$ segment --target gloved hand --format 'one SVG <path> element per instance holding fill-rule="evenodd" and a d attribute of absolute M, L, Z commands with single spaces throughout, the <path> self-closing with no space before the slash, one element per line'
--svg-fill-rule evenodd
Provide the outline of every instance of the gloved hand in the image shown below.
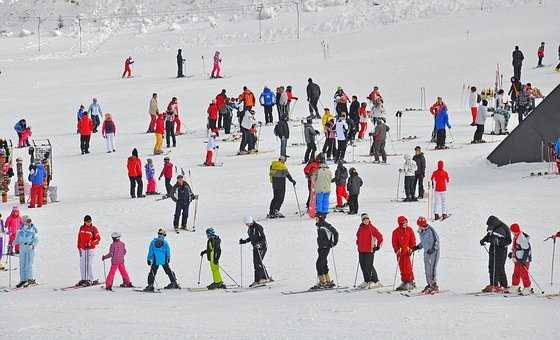
<path fill-rule="evenodd" d="M 218 259 L 214 259 L 214 261 L 213 261 L 215 265 L 218 265 L 219 261 Z"/>
<path fill-rule="evenodd" d="M 435 251 L 435 249 L 431 248 L 432 249 L 429 249 L 425 252 L 430 255 L 434 253 Z"/>
<path fill-rule="evenodd" d="M 83 253 L 83 251 L 79 249 L 78 252 L 79 252 L 79 256 L 82 257 Z"/>
<path fill-rule="evenodd" d="M 153 265 L 151 264 L 153 263 L 149 260 L 147 260 L 148 267 L 149 266 Z"/>
<path fill-rule="evenodd" d="M 375 252 L 380 250 L 380 247 L 379 246 L 375 246 L 374 248 L 373 246 L 373 251 Z"/>
<path fill-rule="evenodd" d="M 244 244 L 245 242 L 245 240 L 243 239 L 239 239 L 239 244 Z"/>
<path fill-rule="evenodd" d="M 293 180 L 292 181 L 293 186 L 296 186 L 296 182 L 297 181 Z"/>
<path fill-rule="evenodd" d="M 508 254 L 508 258 L 512 259 L 513 254 L 511 253 L 513 252 L 509 252 Z"/>
<path fill-rule="evenodd" d="M 485 243 L 485 239 L 481 239 L 480 241 L 480 245 L 483 246 L 484 246 Z"/>
<path fill-rule="evenodd" d="M 200 255 L 201 257 L 205 255 L 206 254 L 206 250 L 202 250 L 204 251 L 201 251 Z"/>

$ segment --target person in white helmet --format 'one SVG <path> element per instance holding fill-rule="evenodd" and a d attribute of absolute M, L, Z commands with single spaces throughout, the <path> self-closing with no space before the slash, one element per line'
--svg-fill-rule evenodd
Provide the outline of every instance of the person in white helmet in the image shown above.
<path fill-rule="evenodd" d="M 111 291 L 114 278 L 117 268 L 122 276 L 123 282 L 120 287 L 132 288 L 133 286 L 130 279 L 124 264 L 124 258 L 126 254 L 126 248 L 124 243 L 120 241 L 121 235 L 119 232 L 113 232 L 111 235 L 113 241 L 110 246 L 108 254 L 102 256 L 102 261 L 111 258 L 111 266 L 108 275 L 106 279 L 106 288 L 104 289 Z"/>
<path fill-rule="evenodd" d="M 244 223 L 248 228 L 247 232 L 248 234 L 248 238 L 239 240 L 239 244 L 251 243 L 253 247 L 254 280 L 250 287 L 261 285 L 272 281 L 264 265 L 263 260 L 267 251 L 267 246 L 266 237 L 262 226 L 254 221 L 254 219 L 250 216 L 244 217 Z"/>

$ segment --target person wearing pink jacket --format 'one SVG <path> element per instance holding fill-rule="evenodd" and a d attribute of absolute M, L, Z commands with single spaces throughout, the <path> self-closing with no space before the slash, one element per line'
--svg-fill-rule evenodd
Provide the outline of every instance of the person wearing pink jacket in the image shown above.
<path fill-rule="evenodd" d="M 19 253 L 19 245 L 15 245 L 15 250 L 14 247 L 14 243 L 19 229 L 23 223 L 19 211 L 19 207 L 14 206 L 11 213 L 6 220 L 5 227 L 8 231 L 8 255 L 12 255 L 15 253 Z"/>
<path fill-rule="evenodd" d="M 123 283 L 119 286 L 128 288 L 133 287 L 132 283 L 126 270 L 124 262 L 124 258 L 126 254 L 125 244 L 120 240 L 121 234 L 117 232 L 111 234 L 113 241 L 109 249 L 109 253 L 101 257 L 103 261 L 111 257 L 111 267 L 109 271 L 108 275 L 106 279 L 106 290 L 112 291 L 112 286 L 115 274 L 118 269 L 123 279 Z"/>
<path fill-rule="evenodd" d="M 221 70 L 221 69 L 220 65 L 222 60 L 220 55 L 220 51 L 216 51 L 213 58 L 213 68 L 211 74 L 211 78 L 222 78 L 220 74 Z"/>

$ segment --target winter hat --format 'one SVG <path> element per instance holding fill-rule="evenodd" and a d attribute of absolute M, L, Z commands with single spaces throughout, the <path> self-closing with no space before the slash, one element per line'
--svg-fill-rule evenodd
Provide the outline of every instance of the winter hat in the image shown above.
<path fill-rule="evenodd" d="M 417 220 L 417 225 L 420 227 L 424 227 L 428 225 L 426 218 L 422 216 L 420 216 Z"/>
<path fill-rule="evenodd" d="M 19 211 L 19 207 L 17 206 L 13 206 L 12 211 Z"/>
<path fill-rule="evenodd" d="M 116 239 L 120 239 L 121 235 L 119 232 L 114 232 L 111 234 L 111 238 Z"/>
<path fill-rule="evenodd" d="M 166 236 L 166 231 L 162 228 L 161 227 L 158 231 L 158 236 Z"/>
<path fill-rule="evenodd" d="M 284 156 L 280 156 L 278 160 L 282 162 L 285 162 L 286 161 L 286 157 Z"/>
<path fill-rule="evenodd" d="M 520 227 L 517 223 L 515 223 L 510 226 L 510 228 L 511 232 L 515 233 L 519 233 L 521 232 Z"/>
<path fill-rule="evenodd" d="M 185 177 L 184 176 L 180 174 L 178 176 L 177 174 L 177 179 L 181 179 Z"/>
<path fill-rule="evenodd" d="M 138 157 L 138 152 L 136 148 L 135 147 L 132 151 L 132 156 L 137 157 Z"/>
<path fill-rule="evenodd" d="M 244 219 L 244 223 L 247 225 L 252 224 L 254 221 L 252 217 L 250 216 L 246 216 Z"/>
<path fill-rule="evenodd" d="M 401 226 L 405 225 L 408 221 L 406 217 L 404 216 L 399 216 L 397 220 L 399 226 Z"/>
<path fill-rule="evenodd" d="M 337 90 L 342 90 L 342 88 L 343 87 L 339 86 L 338 85 Z"/>
<path fill-rule="evenodd" d="M 91 222 L 92 220 L 91 216 L 90 215 L 86 215 L 84 218 L 84 222 Z"/>
<path fill-rule="evenodd" d="M 421 151 L 421 147 L 419 146 L 417 146 L 413 149 L 416 151 Z"/>
<path fill-rule="evenodd" d="M 26 223 L 32 219 L 27 215 L 23 215 L 25 216 L 22 216 L 22 220 L 25 224 Z"/>
<path fill-rule="evenodd" d="M 150 158 L 149 158 L 146 160 L 148 161 L 146 162 L 151 164 L 152 163 L 152 159 Z"/>
<path fill-rule="evenodd" d="M 361 220 L 363 221 L 365 219 L 369 219 L 369 217 L 367 213 L 362 213 L 361 216 Z"/>
<path fill-rule="evenodd" d="M 207 228 L 206 231 L 205 230 L 207 236 L 210 237 L 215 235 L 215 230 L 212 228 Z"/>
<path fill-rule="evenodd" d="M 443 169 L 444 167 L 444 162 L 441 160 L 439 160 L 437 165 L 438 167 L 438 169 Z"/>
<path fill-rule="evenodd" d="M 316 218 L 318 218 L 320 222 L 321 222 L 325 221 L 326 217 L 326 214 L 318 213 L 316 214 Z"/>
<path fill-rule="evenodd" d="M 170 158 L 166 156 L 165 158 L 164 156 L 164 161 L 169 161 L 170 159 Z"/>

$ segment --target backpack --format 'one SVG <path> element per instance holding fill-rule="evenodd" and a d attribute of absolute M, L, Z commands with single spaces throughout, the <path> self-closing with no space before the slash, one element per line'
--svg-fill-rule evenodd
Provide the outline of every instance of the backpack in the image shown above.
<path fill-rule="evenodd" d="M 329 244 L 330 248 L 332 248 L 336 246 L 338 242 L 338 234 L 337 230 L 332 226 L 333 225 L 327 224 L 324 229 L 328 239 L 329 239 Z"/>

